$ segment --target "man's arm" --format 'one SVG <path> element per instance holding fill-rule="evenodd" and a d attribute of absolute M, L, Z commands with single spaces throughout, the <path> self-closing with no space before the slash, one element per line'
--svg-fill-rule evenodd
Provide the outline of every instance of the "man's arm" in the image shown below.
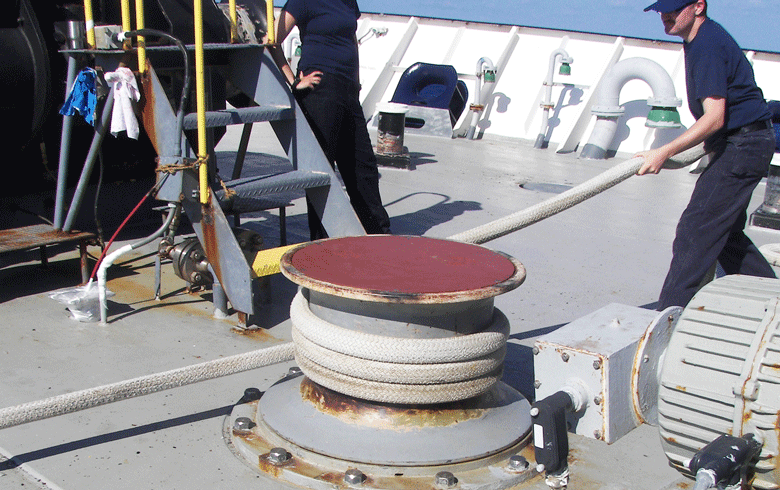
<path fill-rule="evenodd" d="M 704 114 L 689 128 L 682 134 L 670 142 L 656 149 L 640 152 L 634 156 L 644 157 L 644 163 L 636 174 L 641 175 L 648 173 L 657 174 L 668 159 L 704 141 L 722 128 L 725 123 L 725 97 L 709 97 L 702 100 Z"/>

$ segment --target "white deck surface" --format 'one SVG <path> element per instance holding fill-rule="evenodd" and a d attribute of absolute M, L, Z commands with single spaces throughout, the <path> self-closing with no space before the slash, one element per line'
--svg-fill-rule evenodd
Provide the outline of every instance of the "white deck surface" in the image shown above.
<path fill-rule="evenodd" d="M 280 275 L 272 277 L 272 301 L 251 320 L 263 329 L 249 336 L 231 330 L 237 319 L 211 319 L 210 293 L 188 295 L 168 264 L 164 264 L 163 300 L 153 301 L 153 245 L 142 253 L 122 259 L 109 272 L 109 288 L 117 294 L 111 299 L 108 326 L 72 321 L 60 304 L 48 298 L 49 290 L 74 285 L 79 280 L 74 252 L 53 257 L 48 271 L 31 261 L 0 268 L 0 317 L 2 321 L 0 405 L 9 406 L 244 352 L 290 340 L 288 309 L 295 287 Z M 222 438 L 223 420 L 248 387 L 266 389 L 293 365 L 286 363 L 0 431 L 0 489 L 57 488 L 69 490 L 118 489 L 279 489 L 231 454 Z M 527 267 L 527 281 L 518 289 L 496 299 L 496 306 L 508 316 L 512 329 L 504 380 L 530 397 L 534 391 L 531 348 L 534 338 L 611 303 L 653 307 L 666 272 L 677 218 L 687 202 L 696 176 L 680 170 L 631 179 L 566 212 L 485 245 L 518 258 Z M 558 155 L 551 149 L 535 151 L 529 141 L 494 139 L 471 141 L 406 136 L 406 144 L 416 165 L 413 170 L 382 169 L 381 190 L 395 233 L 447 237 L 540 202 L 554 194 L 521 188 L 520 184 L 577 185 L 628 156 L 602 161 L 578 161 L 576 154 Z M 679 474 L 668 466 L 655 428 L 644 425 L 612 445 L 571 436 L 571 489 L 655 490 L 678 487 Z M 291 243 L 307 239 L 305 207 L 300 199 L 288 212 L 288 236 Z M 277 220 L 273 213 L 260 213 L 244 221 L 262 233 L 270 246 L 278 241 Z M 249 150 L 251 159 L 259 153 L 280 154 L 260 126 L 256 128 Z M 752 228 L 749 233 L 759 245 L 780 240 L 778 233 Z M 218 149 L 234 149 L 237 135 L 232 129 Z M 763 201 L 764 186 L 759 185 L 749 212 Z M 542 481 L 522 488 L 546 489 Z"/>

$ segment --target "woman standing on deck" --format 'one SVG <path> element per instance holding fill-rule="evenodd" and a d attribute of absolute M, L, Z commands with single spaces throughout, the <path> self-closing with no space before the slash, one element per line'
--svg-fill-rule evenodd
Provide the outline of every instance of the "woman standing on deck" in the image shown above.
<path fill-rule="evenodd" d="M 282 10 L 277 23 L 277 40 L 280 44 L 296 25 L 300 30 L 302 55 L 298 65 L 298 74 L 294 75 L 279 46 L 271 50 L 274 58 L 288 82 L 331 165 L 336 165 L 343 180 L 352 205 L 366 232 L 370 234 L 390 233 L 390 222 L 381 200 L 377 165 L 359 99 L 359 69 L 356 30 L 360 13 L 356 0 L 288 0 Z M 312 240 L 327 236 L 317 216 L 309 203 L 309 225 Z"/>

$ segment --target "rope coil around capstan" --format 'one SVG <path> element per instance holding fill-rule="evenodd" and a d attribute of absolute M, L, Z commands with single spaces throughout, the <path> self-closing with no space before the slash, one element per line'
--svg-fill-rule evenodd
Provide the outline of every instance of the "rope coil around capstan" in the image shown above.
<path fill-rule="evenodd" d="M 500 379 L 509 331 L 508 321 L 500 311 L 494 310 L 493 322 L 482 332 L 454 337 L 425 339 L 388 337 L 350 330 L 330 323 L 312 313 L 305 297 L 299 291 L 291 305 L 292 330 L 297 362 L 305 374 L 315 382 L 340 393 L 363 399 L 388 403 L 411 404 L 426 404 L 452 402 L 476 396 L 490 389 Z"/>

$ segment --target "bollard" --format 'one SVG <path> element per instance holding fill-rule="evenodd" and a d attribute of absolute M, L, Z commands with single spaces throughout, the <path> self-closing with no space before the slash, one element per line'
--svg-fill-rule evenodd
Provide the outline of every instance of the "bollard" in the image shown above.
<path fill-rule="evenodd" d="M 377 161 L 379 165 L 408 169 L 410 166 L 410 159 L 408 151 L 403 145 L 404 140 L 405 115 L 408 109 L 404 104 L 390 103 L 379 105 L 377 141 L 376 151 Z"/>

